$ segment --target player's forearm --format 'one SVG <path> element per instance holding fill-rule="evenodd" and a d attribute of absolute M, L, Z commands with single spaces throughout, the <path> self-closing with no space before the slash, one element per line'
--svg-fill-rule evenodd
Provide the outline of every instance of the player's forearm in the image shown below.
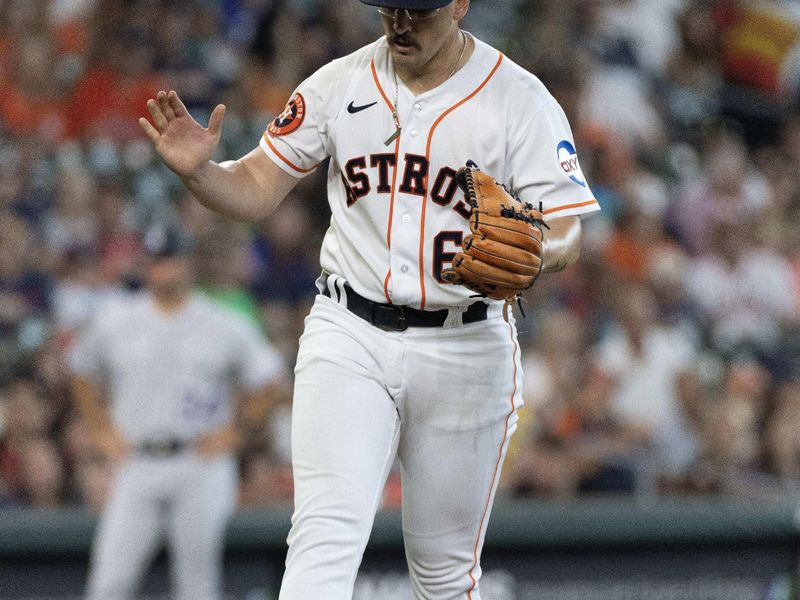
<path fill-rule="evenodd" d="M 255 222 L 265 217 L 279 203 L 283 196 L 278 197 L 275 189 L 266 189 L 242 161 L 228 161 L 220 164 L 210 161 L 201 170 L 189 177 L 180 177 L 186 188 L 205 206 L 211 210 L 238 221 Z"/>
<path fill-rule="evenodd" d="M 96 432 L 106 430 L 111 427 L 111 418 L 102 400 L 100 389 L 93 381 L 83 377 L 76 376 L 71 379 L 71 388 L 74 401 L 80 416 L 86 423 L 92 431 Z"/>
<path fill-rule="evenodd" d="M 581 226 L 580 218 L 575 216 L 557 218 L 547 222 L 549 229 L 544 229 L 543 248 L 543 272 L 556 272 L 577 261 L 580 254 Z"/>

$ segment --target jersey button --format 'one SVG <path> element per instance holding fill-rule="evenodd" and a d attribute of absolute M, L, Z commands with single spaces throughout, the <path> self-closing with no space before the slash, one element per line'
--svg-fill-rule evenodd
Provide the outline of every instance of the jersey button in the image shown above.
<path fill-rule="evenodd" d="M 418 133 L 418 131 L 416 130 L 412 130 L 410 133 L 411 136 L 413 137 L 417 137 Z"/>
<path fill-rule="evenodd" d="M 420 103 L 415 103 L 413 106 L 414 111 L 418 113 L 419 113 L 422 111 L 422 107 Z"/>
<path fill-rule="evenodd" d="M 408 272 L 409 268 L 407 265 L 402 265 L 400 269 L 403 274 L 404 272 L 404 274 Z"/>
<path fill-rule="evenodd" d="M 411 216 L 407 213 L 402 216 L 402 221 L 405 223 L 409 223 L 411 220 Z"/>

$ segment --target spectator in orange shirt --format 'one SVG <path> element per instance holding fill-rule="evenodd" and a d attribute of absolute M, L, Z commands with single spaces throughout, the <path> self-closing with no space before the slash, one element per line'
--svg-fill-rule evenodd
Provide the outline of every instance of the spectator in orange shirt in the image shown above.
<path fill-rule="evenodd" d="M 8 75 L 8 80 L 3 82 L 0 74 L 0 122 L 11 134 L 24 135 L 34 134 L 44 142 L 55 143 L 62 140 L 68 133 L 68 116 L 64 99 L 65 91 L 55 71 L 56 59 L 56 52 L 51 40 L 43 36 L 19 39 L 13 55 L 15 59 Z"/>
<path fill-rule="evenodd" d="M 166 84 L 154 71 L 155 53 L 153 44 L 129 34 L 97 38 L 89 67 L 77 83 L 71 101 L 71 116 L 73 129 L 80 137 L 105 137 L 120 141 L 140 137 L 141 133 L 136 121 L 140 112 L 140 107 L 155 91 Z"/>

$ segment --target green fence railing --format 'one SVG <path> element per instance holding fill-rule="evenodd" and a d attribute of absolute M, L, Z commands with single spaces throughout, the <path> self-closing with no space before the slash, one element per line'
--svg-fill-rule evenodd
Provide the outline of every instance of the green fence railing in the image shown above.
<path fill-rule="evenodd" d="M 490 520 L 483 556 L 486 598 L 522 600 L 576 599 L 597 598 L 602 600 L 679 598 L 683 600 L 797 600 L 796 571 L 800 538 L 796 504 L 791 501 L 755 501 L 713 498 L 656 499 L 618 499 L 598 498 L 567 502 L 534 501 L 497 504 Z M 79 598 L 85 582 L 96 517 L 81 509 L 51 511 L 10 508 L 0 510 L 0 600 Z M 283 567 L 291 512 L 288 506 L 241 511 L 233 519 L 227 534 L 226 575 L 227 598 L 276 598 Z M 400 514 L 396 512 L 378 513 L 353 597 L 359 600 L 407 600 L 411 596 L 406 583 Z M 145 587 L 149 598 L 165 598 L 169 579 L 163 558 L 157 561 Z"/>
<path fill-rule="evenodd" d="M 800 525 L 795 514 L 798 507 L 787 501 L 758 502 L 729 499 L 707 499 L 640 500 L 599 498 L 566 502 L 532 501 L 497 504 L 492 515 L 486 542 L 486 548 L 518 548 L 577 547 L 663 544 L 731 544 L 747 542 L 800 542 Z M 82 509 L 41 510 L 20 508 L 0 509 L 0 557 L 80 555 L 88 553 L 96 517 Z M 244 510 L 231 521 L 226 546 L 233 550 L 284 551 L 291 509 L 285 507 Z M 371 549 L 394 549 L 402 546 L 400 515 L 395 512 L 382 512 L 377 515 L 370 545 Z"/>

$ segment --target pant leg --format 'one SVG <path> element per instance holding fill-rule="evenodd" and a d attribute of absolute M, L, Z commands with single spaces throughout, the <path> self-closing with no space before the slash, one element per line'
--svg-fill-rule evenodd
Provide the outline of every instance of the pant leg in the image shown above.
<path fill-rule="evenodd" d="M 93 546 L 90 566 L 87 599 L 92 600 L 125 600 L 132 598 L 160 541 L 162 524 L 162 505 L 152 486 L 154 473 L 145 463 L 135 461 L 122 464 L 113 484 L 111 498 L 100 519 Z"/>
<path fill-rule="evenodd" d="M 349 600 L 352 596 L 355 578 L 369 535 L 388 471 L 394 459 L 399 423 L 395 405 L 381 378 L 381 366 L 376 362 L 375 354 L 380 346 L 374 329 L 326 298 L 318 299 L 306 323 L 306 329 L 301 339 L 296 371 L 292 421 L 292 457 L 295 487 L 295 506 L 290 534 L 286 568 L 279 600 L 307 600 L 313 598 L 332 600 Z M 382 347 L 387 354 L 392 350 Z"/>
<path fill-rule="evenodd" d="M 415 342 L 416 354 L 409 359 L 409 371 L 417 374 L 408 389 L 408 399 L 401 407 L 403 432 L 398 453 L 402 465 L 404 539 L 412 586 L 416 598 L 427 600 L 479 600 L 480 558 L 483 540 L 509 439 L 516 426 L 517 410 L 521 403 L 521 373 L 514 324 L 496 318 L 493 322 L 466 326 L 463 331 L 440 333 L 438 338 L 428 337 Z"/>
<path fill-rule="evenodd" d="M 177 484 L 172 498 L 167 532 L 170 550 L 170 564 L 176 600 L 221 600 L 222 594 L 224 541 L 227 524 L 235 508 L 238 478 L 235 459 L 228 455 L 206 460 L 192 454 L 181 459 L 176 466 L 181 471 L 174 476 Z"/>

